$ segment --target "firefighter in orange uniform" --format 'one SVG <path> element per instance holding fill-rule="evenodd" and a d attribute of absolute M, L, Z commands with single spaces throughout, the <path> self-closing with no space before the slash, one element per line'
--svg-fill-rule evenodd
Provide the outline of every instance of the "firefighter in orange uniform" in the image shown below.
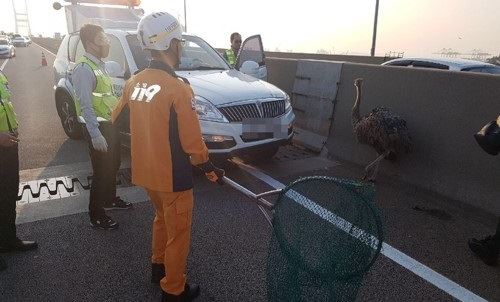
<path fill-rule="evenodd" d="M 151 52 L 152 59 L 148 68 L 133 76 L 125 85 L 121 99 L 112 114 L 113 123 L 119 123 L 125 112 L 129 110 L 130 122 L 132 165 L 132 182 L 146 189 L 156 209 L 153 226 L 152 263 L 152 282 L 160 282 L 163 293 L 161 301 L 190 301 L 199 295 L 199 286 L 186 283 L 186 263 L 189 250 L 193 204 L 193 192 L 192 165 L 200 167 L 205 173 L 209 180 L 222 184 L 223 170 L 217 168 L 210 162 L 207 148 L 202 139 L 199 121 L 194 105 L 194 94 L 186 79 L 179 78 L 173 70 L 179 65 L 182 48 L 181 26 L 175 18 L 168 13 L 160 12 L 144 16 L 138 25 L 138 37 L 143 47 Z"/>

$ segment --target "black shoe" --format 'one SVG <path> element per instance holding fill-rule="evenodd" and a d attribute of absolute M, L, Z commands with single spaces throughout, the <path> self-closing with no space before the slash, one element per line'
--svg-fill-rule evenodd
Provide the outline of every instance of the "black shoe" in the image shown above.
<path fill-rule="evenodd" d="M 112 202 L 104 205 L 104 209 L 107 210 L 125 210 L 130 209 L 133 207 L 132 203 L 127 202 L 123 201 L 120 197 L 116 197 Z"/>
<path fill-rule="evenodd" d="M 91 219 L 91 224 L 93 228 L 103 229 L 104 230 L 113 230 L 118 228 L 118 223 L 108 216 L 104 215 L 100 217 L 95 219 Z"/>
<path fill-rule="evenodd" d="M 194 284 L 190 284 L 186 283 L 185 285 L 185 289 L 184 293 L 186 296 L 188 300 L 186 301 L 190 301 L 193 300 L 200 295 L 200 288 L 198 285 Z"/>
<path fill-rule="evenodd" d="M 499 248 L 497 244 L 492 236 L 489 236 L 484 239 L 480 240 L 474 239 L 469 239 L 468 243 L 469 247 L 474 254 L 478 257 L 486 264 L 490 266 L 496 266 L 499 253 Z"/>
<path fill-rule="evenodd" d="M 3 258 L 0 258 L 0 271 L 2 271 L 6 269 L 7 268 L 7 264 Z"/>
<path fill-rule="evenodd" d="M 162 302 L 189 302 L 193 300 L 200 295 L 200 288 L 198 285 L 194 284 L 190 284 L 186 283 L 184 292 L 183 292 L 179 295 L 175 295 L 169 294 L 163 291 L 162 292 Z"/>
<path fill-rule="evenodd" d="M 33 250 L 37 248 L 38 246 L 36 242 L 34 241 L 24 241 L 17 238 L 14 241 L 10 242 L 0 245 L 0 252 L 4 253 L 6 252 L 27 251 Z"/>
<path fill-rule="evenodd" d="M 155 284 L 159 284 L 162 278 L 163 279 L 165 276 L 165 271 L 164 264 L 152 263 L 151 276 L 151 283 Z"/>

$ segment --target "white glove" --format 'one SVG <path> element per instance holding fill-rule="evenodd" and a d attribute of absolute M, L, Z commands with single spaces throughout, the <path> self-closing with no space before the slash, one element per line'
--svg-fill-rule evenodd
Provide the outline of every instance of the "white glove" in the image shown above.
<path fill-rule="evenodd" d="M 94 149 L 101 152 L 107 152 L 108 145 L 105 138 L 101 135 L 100 135 L 93 138 L 92 139 L 92 144 Z"/>

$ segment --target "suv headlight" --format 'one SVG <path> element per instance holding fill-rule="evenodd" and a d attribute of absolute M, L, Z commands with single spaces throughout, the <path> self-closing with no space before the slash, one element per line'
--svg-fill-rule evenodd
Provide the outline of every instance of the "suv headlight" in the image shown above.
<path fill-rule="evenodd" d="M 291 110 L 291 103 L 290 98 L 288 94 L 286 94 L 285 99 L 285 112 L 289 112 L 287 111 Z"/>
<path fill-rule="evenodd" d="M 228 121 L 220 112 L 214 105 L 204 98 L 200 96 L 196 95 L 195 98 L 195 108 L 199 117 L 200 121 L 201 120 L 220 122 L 228 122 Z"/>

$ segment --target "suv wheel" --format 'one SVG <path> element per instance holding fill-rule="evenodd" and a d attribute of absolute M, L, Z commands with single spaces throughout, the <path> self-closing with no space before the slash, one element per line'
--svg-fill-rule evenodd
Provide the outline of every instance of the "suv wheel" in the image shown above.
<path fill-rule="evenodd" d="M 67 136 L 72 139 L 78 140 L 82 138 L 82 129 L 80 124 L 77 119 L 76 112 L 73 100 L 65 94 L 61 96 L 57 103 L 57 110 L 60 117 L 63 128 Z"/>

